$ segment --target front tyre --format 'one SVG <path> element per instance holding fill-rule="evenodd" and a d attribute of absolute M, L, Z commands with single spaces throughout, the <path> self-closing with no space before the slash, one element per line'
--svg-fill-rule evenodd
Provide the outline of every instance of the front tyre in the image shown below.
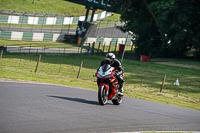
<path fill-rule="evenodd" d="M 105 105 L 107 102 L 108 97 L 106 93 L 105 87 L 106 86 L 102 85 L 100 87 L 99 85 L 98 96 L 98 100 L 100 105 Z"/>
<path fill-rule="evenodd" d="M 117 98 L 117 99 L 112 100 L 112 103 L 115 105 L 120 105 L 122 101 L 123 96 L 118 95 Z"/>

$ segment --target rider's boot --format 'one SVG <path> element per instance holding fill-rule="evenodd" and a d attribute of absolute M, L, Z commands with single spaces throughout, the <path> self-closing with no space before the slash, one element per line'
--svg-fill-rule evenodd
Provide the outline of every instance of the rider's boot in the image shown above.
<path fill-rule="evenodd" d="M 119 91 L 118 94 L 121 95 L 123 95 L 124 92 L 123 85 L 119 85 L 119 89 L 118 87 Z"/>
<path fill-rule="evenodd" d="M 124 91 L 123 86 L 123 84 L 125 81 L 122 77 L 121 75 L 118 80 L 119 82 L 119 88 L 118 86 L 119 92 L 118 93 L 119 95 L 123 95 Z"/>

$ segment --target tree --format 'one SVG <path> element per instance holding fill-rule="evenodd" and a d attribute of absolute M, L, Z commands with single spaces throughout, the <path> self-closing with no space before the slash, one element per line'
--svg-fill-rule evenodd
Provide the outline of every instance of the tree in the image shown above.
<path fill-rule="evenodd" d="M 122 9 L 121 21 L 127 22 L 124 26 L 120 27 L 121 30 L 126 31 L 131 30 L 135 35 L 135 41 L 136 47 L 135 51 L 139 56 L 140 54 L 149 55 L 150 53 L 155 57 L 179 57 L 183 56 L 189 50 L 193 48 L 199 51 L 200 49 L 200 5 L 200 1 L 196 0 L 136 0 L 108 0 L 112 6 L 111 10 Z"/>

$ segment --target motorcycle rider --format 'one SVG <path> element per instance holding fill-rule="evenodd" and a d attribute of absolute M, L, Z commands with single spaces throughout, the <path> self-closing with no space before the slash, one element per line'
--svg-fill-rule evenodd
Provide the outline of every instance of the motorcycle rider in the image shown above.
<path fill-rule="evenodd" d="M 106 58 L 105 59 L 101 61 L 100 66 L 103 66 L 104 64 L 108 64 L 115 68 L 115 70 L 117 70 L 116 77 L 118 80 L 119 86 L 118 90 L 119 88 L 119 94 L 123 95 L 124 90 L 123 87 L 124 80 L 122 76 L 123 76 L 124 72 L 124 71 L 121 64 L 119 60 L 116 59 L 115 54 L 111 53 L 107 53 L 106 56 Z"/>

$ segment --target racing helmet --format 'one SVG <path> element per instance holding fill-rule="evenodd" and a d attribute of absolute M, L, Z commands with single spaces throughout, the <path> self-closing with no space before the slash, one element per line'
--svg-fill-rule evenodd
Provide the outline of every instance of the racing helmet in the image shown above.
<path fill-rule="evenodd" d="M 105 60 L 106 64 L 113 64 L 114 63 L 115 55 L 116 54 L 111 53 L 107 53 L 106 56 Z"/>

